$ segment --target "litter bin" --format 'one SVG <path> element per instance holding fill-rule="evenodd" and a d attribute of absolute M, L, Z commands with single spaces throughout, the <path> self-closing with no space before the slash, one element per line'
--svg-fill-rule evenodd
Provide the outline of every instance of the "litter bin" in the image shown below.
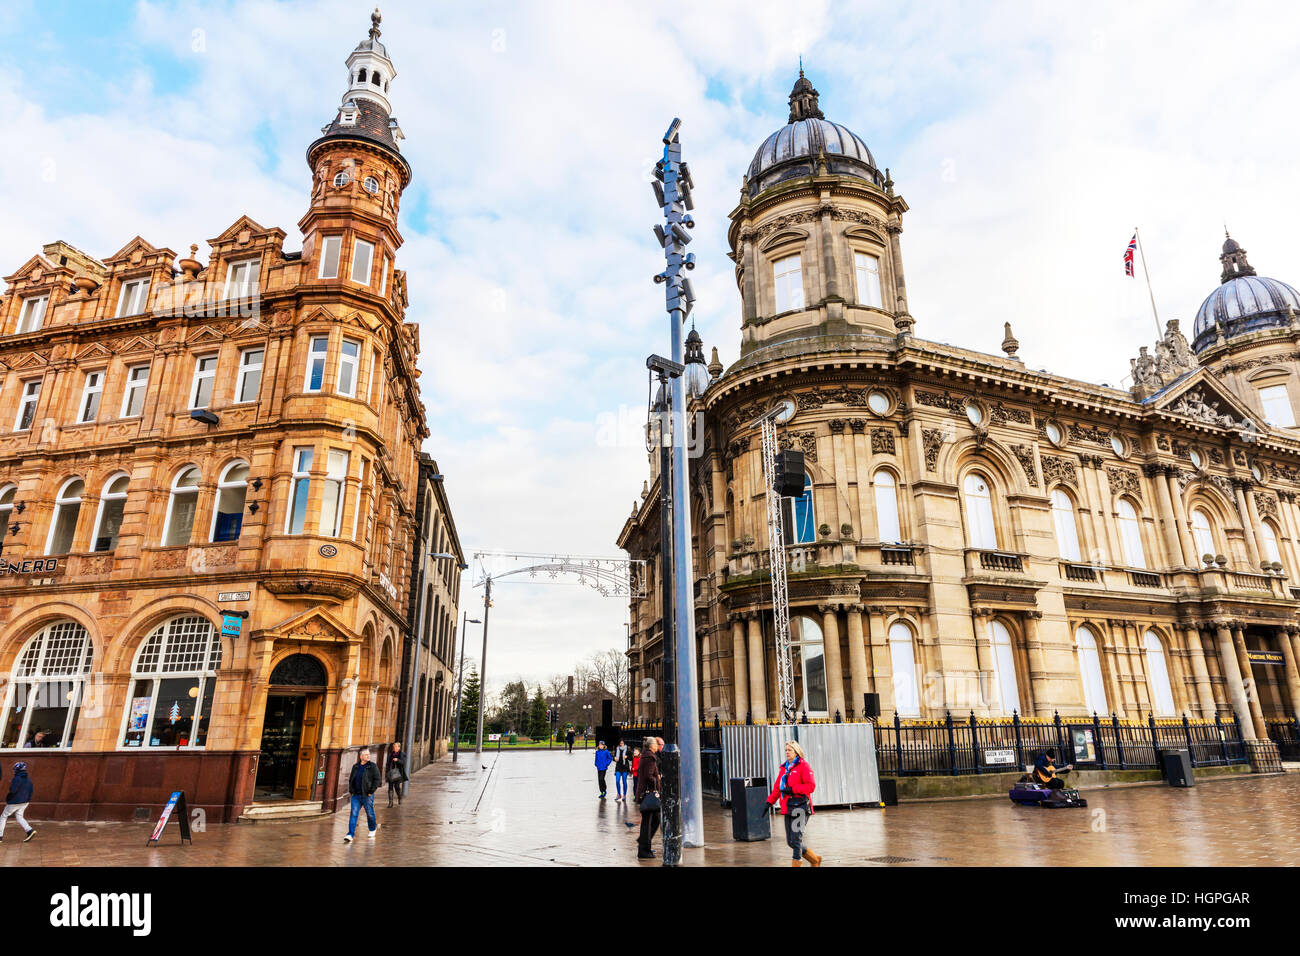
<path fill-rule="evenodd" d="M 730 782 L 733 840 L 751 842 L 771 839 L 770 817 L 766 800 L 769 792 L 765 777 L 751 778 L 732 778 Z"/>
<path fill-rule="evenodd" d="M 1192 763 L 1189 751 L 1185 749 L 1180 750 L 1174 749 L 1162 751 L 1162 768 L 1164 776 L 1170 786 L 1179 787 L 1191 787 L 1195 785 Z"/>

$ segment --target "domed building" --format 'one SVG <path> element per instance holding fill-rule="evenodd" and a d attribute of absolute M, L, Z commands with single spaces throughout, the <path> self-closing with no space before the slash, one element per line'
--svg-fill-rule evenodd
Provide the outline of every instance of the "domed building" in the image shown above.
<path fill-rule="evenodd" d="M 1173 319 L 1160 340 L 1131 361 L 1131 388 L 1111 388 L 1025 368 L 1009 323 L 999 356 L 928 341 L 912 334 L 900 240 L 907 205 L 860 135 L 823 115 L 817 91 L 802 72 L 790 94 L 788 122 L 762 142 L 745 172 L 728 233 L 740 302 L 740 352 L 731 366 L 703 365 L 703 342 L 688 339 L 688 391 L 703 428 L 691 475 L 699 694 L 704 718 L 763 721 L 780 718 L 768 546 L 767 493 L 756 417 L 778 407 L 780 445 L 804 452 L 804 493 L 780 502 L 786 543 L 794 703 L 800 718 L 931 720 L 953 717 L 1145 720 L 1185 716 L 1214 731 L 1214 719 L 1259 742 L 1300 711 L 1300 509 L 1300 436 L 1295 429 L 1299 294 L 1284 282 L 1258 277 L 1235 240 L 1224 245 L 1222 283 L 1200 307 L 1189 343 Z M 648 594 L 632 602 L 629 656 L 634 688 L 661 677 L 658 479 L 651 461 L 651 479 L 618 536 L 619 545 L 651 568 Z M 638 702 L 639 717 L 660 718 L 657 702 Z"/>

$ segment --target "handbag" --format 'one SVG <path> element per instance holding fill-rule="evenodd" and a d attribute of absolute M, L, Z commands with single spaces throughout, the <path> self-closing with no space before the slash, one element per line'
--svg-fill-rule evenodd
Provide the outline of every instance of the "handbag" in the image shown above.
<path fill-rule="evenodd" d="M 640 804 L 642 812 L 649 811 L 657 811 L 661 809 L 661 801 L 658 793 L 654 792 L 646 792 L 641 799 Z"/>
<path fill-rule="evenodd" d="M 390 767 L 387 773 L 387 779 L 389 783 L 401 783 L 403 778 L 401 770 L 396 765 Z"/>

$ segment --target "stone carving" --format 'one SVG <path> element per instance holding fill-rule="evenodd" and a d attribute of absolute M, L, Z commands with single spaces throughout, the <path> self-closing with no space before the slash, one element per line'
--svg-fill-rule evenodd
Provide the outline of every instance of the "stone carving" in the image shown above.
<path fill-rule="evenodd" d="M 1130 360 L 1134 391 L 1148 395 L 1198 367 L 1198 363 L 1186 339 L 1179 330 L 1179 321 L 1175 319 L 1167 321 L 1164 336 L 1155 343 L 1155 355 L 1150 355 L 1146 346 L 1140 348 L 1138 358 Z"/>
<path fill-rule="evenodd" d="M 1247 459 L 1245 453 L 1240 449 L 1234 449 L 1232 453 L 1232 457 L 1234 464 L 1243 467 L 1247 466 Z"/>
<path fill-rule="evenodd" d="M 1048 485 L 1056 483 L 1067 483 L 1077 487 L 1078 485 L 1075 463 L 1071 460 L 1065 457 L 1040 455 L 1044 478 Z"/>
<path fill-rule="evenodd" d="M 854 419 L 850 419 L 849 424 L 854 434 L 864 434 L 868 422 L 865 419 L 855 418 Z"/>
<path fill-rule="evenodd" d="M 1225 460 L 1221 452 L 1216 448 L 1210 448 L 1208 453 L 1211 463 L 1217 465 L 1223 465 Z"/>
<path fill-rule="evenodd" d="M 821 215 L 815 210 L 806 210 L 777 218 L 749 232 L 752 240 L 758 243 L 772 233 L 791 226 L 814 223 L 818 221 Z"/>
<path fill-rule="evenodd" d="M 1255 505 L 1258 512 L 1262 517 L 1271 517 L 1277 521 L 1278 516 L 1278 505 L 1277 500 L 1273 495 L 1259 492 L 1255 492 L 1254 497 Z"/>
<path fill-rule="evenodd" d="M 1162 434 L 1157 436 L 1156 443 L 1158 449 L 1167 452 L 1171 451 L 1171 445 L 1169 437 Z"/>
<path fill-rule="evenodd" d="M 1229 414 L 1219 413 L 1219 403 L 1211 401 L 1207 402 L 1200 391 L 1196 390 L 1186 394 L 1167 410 L 1172 413 L 1210 424 L 1225 428 L 1241 427 L 1245 423 L 1235 419 Z"/>
<path fill-rule="evenodd" d="M 878 428 L 871 431 L 871 450 L 873 454 L 895 454 L 895 441 L 893 433 L 889 429 Z"/>
<path fill-rule="evenodd" d="M 939 453 L 944 441 L 944 432 L 939 429 L 923 429 L 922 433 L 923 445 L 927 471 L 934 473 L 937 469 L 937 461 Z"/>
<path fill-rule="evenodd" d="M 1068 427 L 1068 433 L 1071 441 L 1084 441 L 1109 447 L 1110 443 L 1110 432 L 1096 425 L 1084 427 L 1077 423 L 1071 423 Z"/>
<path fill-rule="evenodd" d="M 918 389 L 915 393 L 917 403 L 925 406 L 941 408 L 958 415 L 965 415 L 966 400 L 961 397 L 956 397 L 946 391 L 942 394 L 920 390 Z"/>
<path fill-rule="evenodd" d="M 185 568 L 188 551 L 185 547 L 175 550 L 158 554 L 154 562 L 154 570 L 177 570 Z"/>
<path fill-rule="evenodd" d="M 1009 421 L 1021 424 L 1032 424 L 1032 415 L 1028 410 L 1013 406 L 1005 406 L 999 400 L 990 410 L 991 421 L 995 424 L 1003 424 Z"/>
<path fill-rule="evenodd" d="M 811 462 L 816 462 L 818 458 L 815 433 L 810 430 L 799 432 L 792 431 L 781 437 L 779 444 L 782 449 L 797 449 L 802 450 L 805 460 Z"/>
<path fill-rule="evenodd" d="M 1138 472 L 1127 469 L 1110 466 L 1106 470 L 1111 493 L 1116 495 L 1126 493 L 1140 495 L 1140 482 Z"/>
<path fill-rule="evenodd" d="M 833 434 L 842 434 L 846 426 L 845 420 L 841 419 L 833 419 L 828 422 L 828 427 Z"/>
<path fill-rule="evenodd" d="M 1032 446 L 1025 444 L 1017 444 L 1009 446 L 1020 462 L 1031 487 L 1038 487 L 1037 473 Z"/>

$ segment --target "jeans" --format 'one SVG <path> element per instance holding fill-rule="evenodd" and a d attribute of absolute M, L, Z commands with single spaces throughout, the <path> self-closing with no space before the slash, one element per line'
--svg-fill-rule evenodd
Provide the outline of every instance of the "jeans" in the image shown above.
<path fill-rule="evenodd" d="M 4 806 L 3 812 L 0 812 L 0 837 L 2 837 L 10 815 L 14 816 L 22 828 L 24 832 L 30 832 L 32 828 L 26 821 L 24 813 L 28 805 L 26 802 L 19 804 L 9 804 Z"/>
<path fill-rule="evenodd" d="M 793 851 L 793 859 L 797 861 L 802 858 L 803 848 L 803 841 L 806 834 L 809 818 L 808 807 L 790 805 L 784 819 L 785 832 L 787 843 Z"/>
<path fill-rule="evenodd" d="M 607 770 L 598 770 L 597 773 L 600 792 L 603 796 L 606 792 L 607 788 L 606 776 Z"/>
<path fill-rule="evenodd" d="M 364 807 L 367 817 L 370 832 L 374 832 L 377 828 L 377 822 L 374 810 L 374 801 L 373 794 L 363 796 L 352 794 L 351 799 L 351 804 L 349 822 L 348 836 L 354 836 L 360 810 Z"/>
<path fill-rule="evenodd" d="M 624 771 L 615 771 L 616 783 L 616 788 L 618 796 L 622 797 L 626 797 L 627 793 L 627 783 L 629 774 Z"/>

